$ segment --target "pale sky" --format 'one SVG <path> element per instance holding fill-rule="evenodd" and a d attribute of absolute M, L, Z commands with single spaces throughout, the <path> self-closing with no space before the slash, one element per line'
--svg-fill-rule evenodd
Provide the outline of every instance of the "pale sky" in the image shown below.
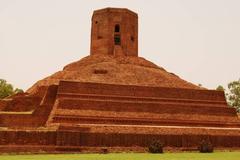
<path fill-rule="evenodd" d="M 0 78 L 5 79 L 16 87 L 26 90 L 37 81 L 60 70 L 66 65 L 83 57 L 89 55 L 90 41 L 91 18 L 93 10 L 109 7 L 116 7 L 127 8 L 138 13 L 139 19 L 139 56 L 143 57 L 149 60 L 186 80 L 196 84 L 202 84 L 205 88 L 214 89 L 220 84 L 226 86 L 228 82 L 240 79 L 240 0 L 0 0 Z"/>

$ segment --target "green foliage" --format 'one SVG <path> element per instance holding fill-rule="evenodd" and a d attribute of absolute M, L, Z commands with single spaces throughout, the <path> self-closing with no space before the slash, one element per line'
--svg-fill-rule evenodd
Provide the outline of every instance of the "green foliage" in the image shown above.
<path fill-rule="evenodd" d="M 225 93 L 226 98 L 229 106 L 231 106 L 237 109 L 235 110 L 240 113 L 240 78 L 238 81 L 234 81 L 229 83 L 228 85 L 228 89 L 226 91 L 223 86 L 220 85 L 215 89 L 219 91 L 224 91 Z"/>
<path fill-rule="evenodd" d="M 149 146 L 148 148 L 150 153 L 163 153 L 163 143 L 162 142 L 158 140 L 154 140 Z"/>
<path fill-rule="evenodd" d="M 210 141 L 202 140 L 200 143 L 199 147 L 199 151 L 202 153 L 212 153 L 214 148 L 213 147 L 212 143 Z"/>
<path fill-rule="evenodd" d="M 230 105 L 235 108 L 236 108 L 237 112 L 240 112 L 240 78 L 238 81 L 234 81 L 228 84 L 229 93 L 228 91 L 227 96 L 227 97 L 229 105 Z"/>
<path fill-rule="evenodd" d="M 225 91 L 224 87 L 221 85 L 220 85 L 215 89 L 218 91 Z"/>
<path fill-rule="evenodd" d="M 14 94 L 23 92 L 23 90 L 21 89 L 17 89 L 19 88 L 14 89 L 13 85 L 8 83 L 7 82 L 6 80 L 2 79 L 0 79 L 0 99 L 2 99 L 9 96 L 14 95 Z"/>
<path fill-rule="evenodd" d="M 16 88 L 15 87 L 14 94 L 19 93 L 23 93 L 24 91 L 22 89 Z"/>
<path fill-rule="evenodd" d="M 101 154 L 105 154 L 109 153 L 108 149 L 106 148 L 102 148 L 100 151 Z"/>

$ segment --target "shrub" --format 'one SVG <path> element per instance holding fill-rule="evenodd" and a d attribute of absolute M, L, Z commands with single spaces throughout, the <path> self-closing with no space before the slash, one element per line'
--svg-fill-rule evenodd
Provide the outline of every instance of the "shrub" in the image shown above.
<path fill-rule="evenodd" d="M 163 153 L 163 143 L 162 142 L 158 140 L 154 140 L 149 146 L 148 148 L 150 153 Z"/>
<path fill-rule="evenodd" d="M 106 148 L 101 148 L 100 153 L 103 154 L 107 154 L 108 153 L 108 149 Z"/>
<path fill-rule="evenodd" d="M 202 140 L 200 143 L 199 147 L 199 151 L 202 153 L 212 153 L 214 149 L 214 148 L 211 142 L 210 141 Z"/>

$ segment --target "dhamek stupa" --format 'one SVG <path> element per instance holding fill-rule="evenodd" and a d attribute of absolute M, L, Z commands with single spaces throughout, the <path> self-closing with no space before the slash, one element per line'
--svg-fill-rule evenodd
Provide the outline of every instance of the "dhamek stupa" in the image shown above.
<path fill-rule="evenodd" d="M 223 92 L 205 89 L 188 82 L 156 65 L 138 56 L 138 15 L 128 9 L 116 8 L 106 8 L 94 11 L 92 19 L 90 55 L 80 60 L 65 66 L 62 70 L 37 82 L 23 94 L 19 94 L 0 101 L 0 152 L 71 152 L 98 151 L 105 147 L 110 151 L 126 151 L 131 150 L 144 151 L 154 139 L 160 140 L 168 147 L 180 149 L 196 149 L 202 140 L 210 141 L 215 147 L 224 148 L 240 147 L 240 122 L 234 108 L 228 107 Z"/>

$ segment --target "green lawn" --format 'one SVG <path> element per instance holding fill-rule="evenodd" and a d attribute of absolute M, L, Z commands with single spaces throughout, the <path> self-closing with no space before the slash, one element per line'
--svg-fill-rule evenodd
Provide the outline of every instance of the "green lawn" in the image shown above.
<path fill-rule="evenodd" d="M 0 155 L 0 160 L 240 160 L 240 152 L 216 152 L 214 153 L 204 153 L 206 154 L 200 153 L 170 153 L 158 154 L 136 153 L 129 153 L 99 154 L 57 154 L 55 155 L 51 154 L 21 155 Z"/>

